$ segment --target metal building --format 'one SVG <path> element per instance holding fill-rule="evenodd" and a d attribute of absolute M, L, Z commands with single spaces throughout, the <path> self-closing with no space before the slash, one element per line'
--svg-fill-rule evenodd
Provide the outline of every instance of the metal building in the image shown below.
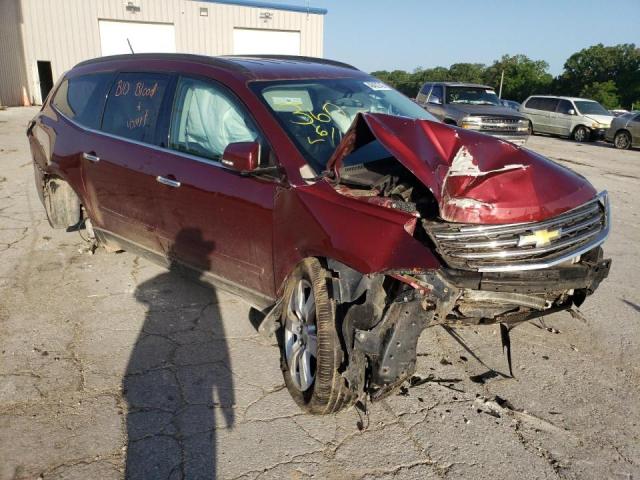
<path fill-rule="evenodd" d="M 264 53 L 301 55 L 322 57 L 323 53 L 323 22 L 326 9 L 242 0 L 0 0 L 0 105 L 41 104 L 57 78 L 80 61 L 100 56 L 133 52 L 178 52 L 211 55 Z"/>

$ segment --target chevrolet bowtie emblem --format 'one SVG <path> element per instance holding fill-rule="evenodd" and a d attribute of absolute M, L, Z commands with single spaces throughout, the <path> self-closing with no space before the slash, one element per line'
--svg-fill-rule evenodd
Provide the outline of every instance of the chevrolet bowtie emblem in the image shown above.
<path fill-rule="evenodd" d="M 554 240 L 561 236 L 561 229 L 553 230 L 543 230 L 534 231 L 532 234 L 526 235 L 519 235 L 518 247 L 534 245 L 536 248 L 545 246 L 549 244 Z"/>

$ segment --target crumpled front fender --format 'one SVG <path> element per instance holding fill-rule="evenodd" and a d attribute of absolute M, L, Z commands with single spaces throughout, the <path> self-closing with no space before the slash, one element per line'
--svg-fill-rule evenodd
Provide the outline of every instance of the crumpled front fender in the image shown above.
<path fill-rule="evenodd" d="M 384 208 L 340 195 L 324 180 L 311 185 L 280 190 L 276 197 L 274 228 L 275 287 L 279 287 L 286 276 L 300 260 L 312 256 L 331 258 L 347 265 L 363 274 L 399 269 L 403 270 L 440 268 L 440 262 L 428 248 L 412 236 L 412 227 L 418 218 L 398 210 Z"/>

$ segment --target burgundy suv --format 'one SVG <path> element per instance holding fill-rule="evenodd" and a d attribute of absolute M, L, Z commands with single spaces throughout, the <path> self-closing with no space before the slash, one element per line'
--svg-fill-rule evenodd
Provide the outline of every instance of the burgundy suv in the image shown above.
<path fill-rule="evenodd" d="M 380 81 L 346 64 L 302 57 L 211 57 L 168 54 L 144 54 L 110 57 L 83 62 L 63 76 L 28 129 L 38 188 L 52 228 L 86 228 L 98 243 L 111 250 L 133 250 L 166 263 L 190 267 L 221 288 L 236 292 L 265 314 L 260 330 L 279 337 L 285 383 L 298 404 L 311 413 L 330 413 L 365 397 L 380 398 L 415 372 L 417 338 L 428 324 L 501 324 L 506 332 L 514 324 L 581 304 L 607 275 L 610 267 L 600 247 L 610 231 L 607 192 L 599 193 L 581 176 L 533 152 L 492 137 L 439 123 L 418 105 Z"/>

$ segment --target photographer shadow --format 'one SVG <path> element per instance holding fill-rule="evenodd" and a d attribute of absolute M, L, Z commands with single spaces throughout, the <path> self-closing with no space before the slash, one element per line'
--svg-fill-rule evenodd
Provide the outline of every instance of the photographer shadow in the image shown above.
<path fill-rule="evenodd" d="M 133 348 L 123 381 L 123 394 L 128 406 L 126 422 L 128 435 L 125 479 L 216 479 L 216 428 L 232 428 L 234 421 L 234 394 L 229 353 L 215 289 L 199 274 L 187 269 L 174 258 L 188 242 L 189 252 L 197 254 L 196 264 L 207 267 L 214 244 L 204 240 L 198 229 L 183 229 L 177 236 L 171 249 L 169 271 L 156 276 L 138 285 L 135 292 L 136 300 L 147 306 L 145 321 Z"/>

